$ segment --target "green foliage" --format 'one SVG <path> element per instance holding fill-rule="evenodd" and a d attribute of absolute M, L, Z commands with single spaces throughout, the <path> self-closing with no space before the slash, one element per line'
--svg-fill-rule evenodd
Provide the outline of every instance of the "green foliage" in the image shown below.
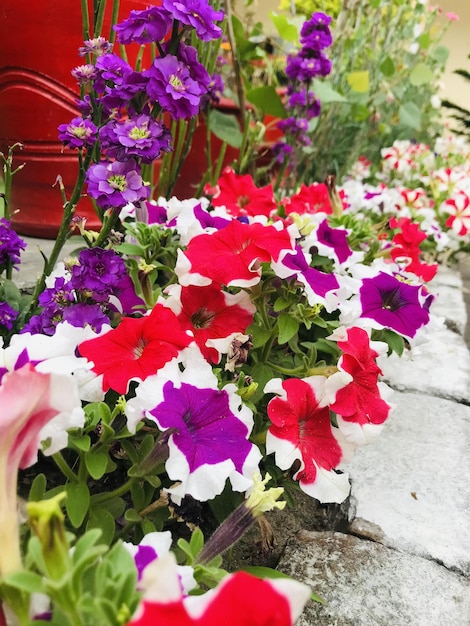
<path fill-rule="evenodd" d="M 323 12 L 334 17 L 338 15 L 341 9 L 341 0 L 295 0 L 294 3 L 296 12 L 308 17 L 313 13 L 319 11 Z M 283 10 L 290 10 L 291 6 L 291 0 L 281 0 L 280 9 Z"/>
<path fill-rule="evenodd" d="M 450 117 L 457 121 L 457 126 L 453 130 L 456 134 L 463 135 L 470 138 L 470 110 L 453 102 L 448 100 L 444 100 L 441 105 L 450 112 Z M 454 73 L 460 76 L 470 84 L 470 72 L 465 69 L 457 69 Z"/>

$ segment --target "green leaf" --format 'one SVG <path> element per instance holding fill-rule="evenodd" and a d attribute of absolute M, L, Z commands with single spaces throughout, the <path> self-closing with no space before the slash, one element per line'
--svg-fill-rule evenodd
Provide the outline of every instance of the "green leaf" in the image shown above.
<path fill-rule="evenodd" d="M 404 350 L 405 344 L 403 337 L 395 332 L 388 329 L 385 329 L 383 332 L 385 342 L 387 343 L 391 351 L 396 352 L 398 356 L 402 356 Z"/>
<path fill-rule="evenodd" d="M 43 579 L 40 575 L 27 571 L 17 572 L 8 575 L 3 578 L 2 583 L 29 593 L 45 592 L 45 589 Z"/>
<path fill-rule="evenodd" d="M 346 75 L 346 79 L 348 83 L 352 90 L 359 93 L 363 93 L 368 92 L 370 87 L 370 83 L 369 72 L 365 70 L 366 71 L 360 71 L 352 72 Z"/>
<path fill-rule="evenodd" d="M 251 325 L 247 330 L 247 334 L 250 334 L 252 337 L 253 347 L 256 348 L 264 346 L 269 339 L 271 334 L 268 330 L 261 326 Z"/>
<path fill-rule="evenodd" d="M 96 450 L 92 449 L 88 451 L 85 455 L 85 463 L 88 471 L 92 478 L 99 480 L 105 473 L 107 467 L 108 461 L 108 448 L 100 448 Z"/>
<path fill-rule="evenodd" d="M 209 123 L 212 133 L 222 141 L 235 148 L 239 148 L 241 147 L 243 135 L 240 129 L 239 123 L 235 115 L 224 113 L 216 109 L 211 109 L 209 115 Z"/>
<path fill-rule="evenodd" d="M 395 65 L 393 61 L 390 56 L 387 56 L 386 58 L 381 64 L 379 68 L 383 75 L 388 77 L 392 76 L 395 72 Z"/>
<path fill-rule="evenodd" d="M 416 130 L 421 130 L 421 112 L 419 108 L 414 102 L 408 102 L 401 105 L 399 109 L 399 113 L 400 125 L 407 126 Z"/>
<path fill-rule="evenodd" d="M 313 79 L 313 89 L 316 96 L 324 104 L 335 102 L 347 102 L 347 98 L 332 88 L 331 84 L 327 81 L 321 81 L 317 79 Z"/>
<path fill-rule="evenodd" d="M 284 118 L 287 116 L 287 112 L 279 95 L 274 87 L 268 85 L 255 88 L 247 91 L 246 96 L 247 100 L 251 103 L 265 115 L 270 115 L 275 117 Z"/>
<path fill-rule="evenodd" d="M 278 297 L 274 303 L 274 304 L 273 308 L 275 312 L 279 312 L 288 307 L 289 305 L 289 301 L 285 298 L 281 296 L 282 297 Z"/>
<path fill-rule="evenodd" d="M 278 340 L 279 344 L 283 344 L 288 342 L 299 330 L 299 322 L 295 319 L 288 313 L 281 313 L 278 318 L 278 327 L 279 331 Z"/>
<path fill-rule="evenodd" d="M 115 531 L 115 521 L 111 513 L 105 507 L 97 507 L 90 510 L 89 519 L 87 525 L 87 530 L 94 528 L 99 528 L 102 532 L 102 542 L 108 545 L 110 544 L 114 537 Z"/>
<path fill-rule="evenodd" d="M 72 555 L 73 562 L 76 563 L 96 544 L 101 537 L 102 534 L 100 529 L 96 528 L 86 532 L 86 533 L 79 538 L 75 545 Z"/>
<path fill-rule="evenodd" d="M 432 81 L 434 77 L 434 74 L 430 67 L 424 63 L 418 63 L 413 69 L 410 74 L 409 78 L 410 82 L 413 86 L 420 86 L 428 83 Z"/>
<path fill-rule="evenodd" d="M 87 513 L 90 502 L 90 495 L 88 487 L 85 483 L 79 482 L 81 483 L 70 483 L 66 485 L 66 492 L 67 496 L 66 503 L 66 508 L 67 514 L 74 528 L 78 528 L 82 523 Z"/>
<path fill-rule="evenodd" d="M 436 61 L 442 65 L 444 65 L 447 63 L 450 51 L 448 47 L 444 46 L 438 46 L 432 51 L 431 56 L 431 58 Z"/>
<path fill-rule="evenodd" d="M 429 33 L 423 33 L 423 34 L 419 36 L 417 40 L 419 44 L 421 49 L 428 49 L 430 45 L 431 41 L 431 39 Z"/>
<path fill-rule="evenodd" d="M 43 473 L 39 473 L 34 479 L 31 486 L 28 498 L 30 502 L 36 502 L 41 501 L 44 497 L 47 485 L 47 481 L 46 477 Z"/>
<path fill-rule="evenodd" d="M 202 549 L 204 545 L 204 536 L 200 528 L 196 527 L 192 533 L 189 545 L 191 549 L 192 553 L 196 558 Z"/>
<path fill-rule="evenodd" d="M 143 247 L 135 244 L 124 243 L 117 246 L 116 250 L 120 253 L 126 255 L 133 256 L 137 256 L 139 257 L 144 256 L 145 252 Z"/>
<path fill-rule="evenodd" d="M 280 37 L 286 41 L 292 43 L 298 43 L 299 39 L 299 32 L 297 26 L 284 15 L 278 14 L 274 12 L 270 12 L 270 17 L 274 25 L 277 30 Z"/>
<path fill-rule="evenodd" d="M 69 443 L 80 450 L 86 452 L 90 449 L 91 443 L 91 438 L 87 435 L 80 436 L 76 436 L 69 434 Z"/>

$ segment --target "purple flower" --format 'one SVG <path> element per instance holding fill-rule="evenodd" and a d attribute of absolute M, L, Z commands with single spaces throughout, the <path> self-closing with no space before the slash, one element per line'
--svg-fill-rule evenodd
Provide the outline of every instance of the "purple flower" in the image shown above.
<path fill-rule="evenodd" d="M 102 310 L 99 304 L 76 303 L 65 309 L 63 313 L 63 320 L 75 327 L 84 327 L 88 325 L 96 332 L 100 332 L 103 325 L 111 323 L 109 319 Z"/>
<path fill-rule="evenodd" d="M 114 26 L 119 43 L 124 44 L 128 44 L 134 42 L 141 44 L 156 42 L 161 42 L 170 31 L 173 21 L 168 12 L 159 7 L 151 7 L 144 10 L 132 10 L 128 18 L 122 22 Z"/>
<path fill-rule="evenodd" d="M 292 270 L 297 279 L 305 285 L 309 303 L 312 305 L 318 302 L 322 302 L 328 292 L 338 289 L 339 285 L 338 281 L 334 274 L 322 272 L 314 268 L 309 265 L 301 248 L 297 245 L 295 254 L 290 253 L 286 254 L 282 261 L 282 265 Z"/>
<path fill-rule="evenodd" d="M 161 123 L 156 121 L 148 115 L 142 114 L 135 117 L 131 117 L 123 122 L 111 121 L 100 129 L 100 138 L 102 142 L 102 146 L 108 157 L 122 161 L 132 157 L 140 157 L 144 163 L 150 163 L 159 157 L 162 151 L 167 152 L 171 150 L 171 132 Z"/>
<path fill-rule="evenodd" d="M 72 76 L 75 78 L 80 85 L 84 85 L 95 80 L 98 75 L 98 73 L 94 65 L 90 64 L 85 64 L 75 67 L 71 72 Z"/>
<path fill-rule="evenodd" d="M 103 209 L 112 208 L 121 208 L 129 202 L 134 203 L 148 198 L 150 193 L 150 188 L 142 179 L 138 165 L 132 158 L 125 162 L 116 162 L 103 161 L 90 167 L 87 172 L 86 177 L 89 195 L 96 200 L 97 204 Z"/>
<path fill-rule="evenodd" d="M 79 264 L 76 264 L 71 267 L 71 278 L 70 282 L 74 289 L 91 298 L 97 302 L 105 302 L 113 291 L 119 288 L 123 279 L 127 274 L 126 266 L 122 258 L 118 254 L 113 251 L 95 247 L 81 251 L 79 257 Z"/>
<path fill-rule="evenodd" d="M 0 327 L 3 327 L 10 331 L 13 327 L 14 322 L 18 316 L 20 312 L 13 308 L 6 302 L 0 302 Z"/>
<path fill-rule="evenodd" d="M 346 230 L 337 228 L 332 228 L 328 225 L 328 221 L 325 219 L 319 226 L 316 234 L 319 242 L 333 249 L 334 252 L 340 263 L 342 263 L 348 259 L 352 255 L 352 251 L 348 243 Z"/>
<path fill-rule="evenodd" d="M 332 36 L 329 27 L 331 21 L 331 17 L 319 12 L 312 15 L 311 19 L 304 22 L 300 35 L 300 42 L 303 47 L 315 50 L 322 50 L 332 44 Z"/>
<path fill-rule="evenodd" d="M 197 81 L 192 78 L 186 65 L 173 55 L 168 55 L 162 58 L 155 59 L 151 68 L 143 73 L 149 80 L 147 91 L 149 97 L 156 102 L 175 119 L 187 118 L 192 117 L 199 112 L 200 100 L 203 90 Z"/>
<path fill-rule="evenodd" d="M 206 69 L 205 66 L 198 61 L 198 55 L 195 47 L 181 43 L 179 44 L 177 52 L 177 57 L 185 66 L 189 72 L 190 77 L 198 83 L 201 90 L 205 92 L 209 91 L 210 88 L 211 78 Z"/>
<path fill-rule="evenodd" d="M 75 117 L 67 124 L 61 124 L 58 128 L 59 133 L 58 137 L 63 143 L 71 148 L 76 148 L 91 147 L 96 140 L 98 128 L 90 120 L 79 117 Z"/>
<path fill-rule="evenodd" d="M 14 267 L 20 263 L 20 254 L 22 250 L 25 250 L 26 244 L 11 227 L 10 222 L 4 218 L 0 218 L 0 271 L 3 271 L 9 262 Z"/>
<path fill-rule="evenodd" d="M 70 282 L 66 281 L 64 277 L 57 277 L 54 283 L 54 287 L 45 289 L 38 297 L 38 302 L 40 306 L 55 311 L 61 311 L 75 301 L 75 297 L 72 284 Z"/>
<path fill-rule="evenodd" d="M 105 55 L 112 50 L 112 44 L 103 37 L 98 37 L 84 41 L 84 46 L 79 49 L 79 55 L 84 56 L 87 54 L 91 54 L 97 56 Z"/>
<path fill-rule="evenodd" d="M 108 81 L 112 81 L 117 84 L 121 84 L 125 76 L 132 73 L 132 67 L 125 61 L 115 54 L 111 53 L 102 56 L 97 59 L 96 66 L 100 73 L 100 77 L 104 80 Z"/>
<path fill-rule="evenodd" d="M 222 29 L 213 22 L 223 20 L 225 14 L 221 11 L 216 11 L 208 4 L 207 0 L 163 0 L 163 7 L 169 11 L 180 23 L 195 29 L 198 38 L 204 41 L 208 41 L 222 37 Z"/>
<path fill-rule="evenodd" d="M 127 73 L 123 76 L 121 81 L 113 86 L 107 85 L 103 87 L 104 93 L 99 102 L 104 105 L 108 110 L 120 108 L 128 107 L 130 102 L 135 96 L 146 95 L 146 91 L 148 80 L 140 72 L 132 71 L 131 73 Z"/>
<path fill-rule="evenodd" d="M 360 299 L 362 307 L 361 317 L 373 319 L 382 327 L 391 329 L 407 337 L 414 337 L 417 330 L 429 322 L 429 312 L 420 300 L 422 287 L 410 285 L 387 273 L 380 272 L 376 277 L 364 279 L 360 291 Z"/>

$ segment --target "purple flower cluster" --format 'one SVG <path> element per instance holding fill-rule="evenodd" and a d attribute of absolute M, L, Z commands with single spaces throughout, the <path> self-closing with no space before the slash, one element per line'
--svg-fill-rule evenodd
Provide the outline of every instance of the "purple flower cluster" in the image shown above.
<path fill-rule="evenodd" d="M 0 302 L 0 327 L 6 328 L 8 330 L 12 330 L 14 322 L 19 315 L 19 311 L 13 308 L 6 302 Z"/>
<path fill-rule="evenodd" d="M 40 313 L 32 317 L 28 325 L 24 328 L 23 332 L 39 333 L 53 335 L 59 322 L 65 321 L 76 327 L 90 326 L 98 333 L 104 324 L 109 324 L 118 304 L 121 313 L 132 313 L 135 306 L 139 306 L 141 302 L 135 293 L 124 262 L 120 256 L 113 251 L 100 248 L 82 249 L 76 262 L 71 262 L 69 267 L 70 277 L 56 277 L 54 286 L 44 290 L 39 297 L 39 304 L 42 309 Z"/>
<path fill-rule="evenodd" d="M 4 218 L 0 218 L 0 272 L 5 270 L 8 264 L 15 268 L 20 262 L 20 252 L 26 248 L 26 244 L 11 227 L 10 222 Z"/>
<path fill-rule="evenodd" d="M 314 78 L 327 76 L 331 71 L 331 62 L 324 53 L 324 49 L 330 46 L 332 42 L 332 37 L 329 27 L 332 18 L 318 11 L 312 15 L 311 19 L 304 22 L 300 35 L 301 49 L 294 55 L 289 55 L 286 64 L 286 74 L 289 80 L 286 108 L 290 115 L 279 123 L 279 127 L 286 134 L 287 140 L 291 145 L 307 146 L 311 143 L 307 133 L 310 120 L 319 116 L 321 109 L 321 104 L 312 90 L 312 83 Z M 281 143 L 274 147 L 279 156 L 287 153 L 284 147 Z"/>
<path fill-rule="evenodd" d="M 70 148 L 91 149 L 99 139 L 102 159 L 89 167 L 86 177 L 88 193 L 102 210 L 113 208 L 118 210 L 128 203 L 137 203 L 148 198 L 150 190 L 142 178 L 140 164 L 151 164 L 164 153 L 172 150 L 172 137 L 163 120 L 187 119 L 197 115 L 210 97 L 215 97 L 221 86 L 208 73 L 204 65 L 199 62 L 197 50 L 186 43 L 192 30 L 200 41 L 207 42 L 222 36 L 222 28 L 217 24 L 225 18 L 223 12 L 214 10 L 208 0 L 162 0 L 162 6 L 130 11 L 129 17 L 114 27 L 119 44 L 154 44 L 158 54 L 149 67 L 132 67 L 128 62 L 112 51 L 112 45 L 103 37 L 87 40 L 79 51 L 82 56 L 87 55 L 87 63 L 76 67 L 72 73 L 81 87 L 81 98 L 77 103 L 81 116 L 59 126 L 59 139 Z"/>

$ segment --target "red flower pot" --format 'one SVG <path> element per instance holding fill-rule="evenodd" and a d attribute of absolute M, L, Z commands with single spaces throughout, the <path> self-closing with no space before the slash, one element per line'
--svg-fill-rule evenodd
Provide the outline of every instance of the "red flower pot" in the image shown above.
<path fill-rule="evenodd" d="M 55 184 L 58 174 L 62 177 L 66 192 L 69 197 L 76 179 L 78 165 L 76 152 L 63 147 L 57 136 L 57 125 L 67 122 L 79 113 L 74 103 L 79 91 L 70 71 L 84 61 L 78 54 L 78 49 L 83 43 L 81 23 L 81 4 L 79 0 L 34 0 L 2 0 L 0 6 L 0 64 L 0 151 L 5 152 L 12 143 L 21 142 L 25 148 L 15 158 L 14 165 L 26 164 L 14 177 L 10 208 L 14 227 L 21 234 L 52 238 L 56 236 L 62 217 L 62 200 L 59 188 Z M 87 227 L 99 228 L 100 222 L 89 200 L 84 196 L 77 205 L 76 214 L 88 217 Z M 119 19 L 124 19 L 132 9 L 144 9 L 151 3 L 146 0 L 121 0 Z M 109 36 L 112 2 L 108 2 L 102 35 Z M 90 16 L 94 2 L 89 0 Z"/>

